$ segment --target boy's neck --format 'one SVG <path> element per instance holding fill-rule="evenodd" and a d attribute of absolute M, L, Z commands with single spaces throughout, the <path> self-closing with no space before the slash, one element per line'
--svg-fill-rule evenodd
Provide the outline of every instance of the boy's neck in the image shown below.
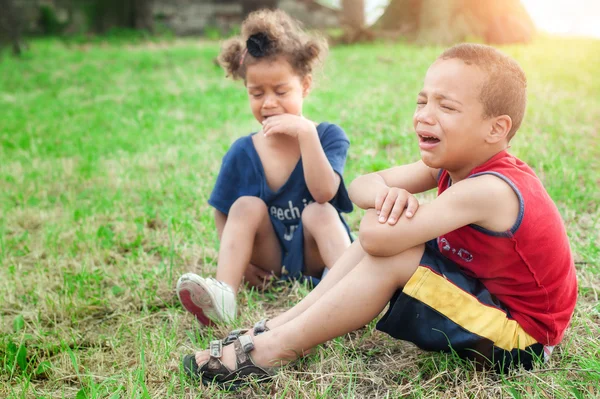
<path fill-rule="evenodd" d="M 508 146 L 498 147 L 491 149 L 488 151 L 483 152 L 476 157 L 473 158 L 469 163 L 462 166 L 461 168 L 454 170 L 447 169 L 448 172 L 453 183 L 456 183 L 467 178 L 474 169 L 485 163 L 499 153 L 509 148 Z"/>

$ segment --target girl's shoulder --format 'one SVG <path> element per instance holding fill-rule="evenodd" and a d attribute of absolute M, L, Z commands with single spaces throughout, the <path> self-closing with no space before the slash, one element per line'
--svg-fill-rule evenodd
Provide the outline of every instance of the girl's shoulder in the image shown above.
<path fill-rule="evenodd" d="M 227 151 L 227 156 L 233 157 L 246 156 L 252 158 L 253 152 L 255 151 L 253 141 L 252 136 L 257 133 L 252 133 L 238 138 L 232 143 Z"/>
<path fill-rule="evenodd" d="M 326 122 L 322 122 L 317 125 L 317 130 L 320 140 L 323 145 L 329 143 L 339 141 L 345 141 L 349 143 L 349 139 L 347 135 L 343 129 L 339 125 L 332 123 Z"/>
<path fill-rule="evenodd" d="M 228 149 L 223 157 L 222 162 L 223 165 L 229 165 L 236 169 L 246 169 L 246 172 L 259 169 L 260 158 L 259 158 L 253 143 L 252 136 L 256 133 L 253 133 L 248 135 L 240 137 L 234 141 Z"/>

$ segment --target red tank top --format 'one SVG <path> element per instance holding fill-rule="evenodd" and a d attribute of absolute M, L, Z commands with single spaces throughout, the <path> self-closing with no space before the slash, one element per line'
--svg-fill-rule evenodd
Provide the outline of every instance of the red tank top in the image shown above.
<path fill-rule="evenodd" d="M 465 273 L 479 279 L 491 293 L 509 309 L 510 317 L 514 318 L 528 334 L 544 345 L 554 345 L 560 342 L 573 314 L 577 296 L 577 284 L 575 268 L 565 228 L 556 206 L 531 168 L 523 162 L 503 150 L 483 164 L 471 171 L 468 178 L 486 174 L 495 175 L 509 184 L 518 196 L 520 203 L 520 211 L 516 222 L 510 230 L 505 232 L 493 232 L 476 225 L 469 225 L 438 237 L 438 247 L 442 254 L 460 265 Z M 438 196 L 452 184 L 448 171 L 442 170 L 438 180 Z"/>

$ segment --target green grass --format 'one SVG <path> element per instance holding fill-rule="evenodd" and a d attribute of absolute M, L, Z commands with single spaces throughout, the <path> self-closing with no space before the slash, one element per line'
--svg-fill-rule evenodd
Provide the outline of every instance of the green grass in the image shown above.
<path fill-rule="evenodd" d="M 55 40 L 35 40 L 22 60 L 5 57 L 0 61 L 0 398 L 221 397 L 219 390 L 196 387 L 185 379 L 178 365 L 181 355 L 225 333 L 225 328 L 201 330 L 178 304 L 173 290 L 176 279 L 183 272 L 213 273 L 218 243 L 207 200 L 223 154 L 234 139 L 257 128 L 241 85 L 227 80 L 213 62 L 219 45 L 192 41 L 63 43 Z M 534 167 L 564 216 L 577 262 L 580 296 L 573 323 L 550 363 L 532 372 L 516 371 L 508 376 L 480 373 L 451 356 L 422 352 L 375 331 L 373 325 L 331 342 L 296 366 L 283 369 L 273 384 L 248 388 L 232 396 L 274 395 L 278 397 L 552 397 L 569 398 L 600 397 L 600 306 L 597 299 L 600 286 L 600 131 L 600 40 L 545 38 L 528 45 L 504 48 L 522 64 L 529 77 L 529 105 L 527 117 L 510 150 Z M 424 72 L 442 49 L 386 44 L 334 48 L 304 111 L 310 119 L 340 123 L 352 140 L 345 178 L 348 182 L 358 175 L 413 160 L 419 156 L 410 121 Z M 305 286 L 281 286 L 266 294 L 243 291 L 239 325 L 246 325 L 289 306 L 307 293 Z M 361 215 L 357 211 L 348 218 L 356 230 Z"/>

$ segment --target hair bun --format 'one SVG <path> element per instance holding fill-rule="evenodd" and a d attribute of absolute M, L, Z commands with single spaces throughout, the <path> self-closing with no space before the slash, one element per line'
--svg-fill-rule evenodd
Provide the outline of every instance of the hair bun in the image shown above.
<path fill-rule="evenodd" d="M 267 35 L 261 32 L 249 36 L 246 42 L 246 46 L 248 51 L 253 57 L 257 58 L 264 57 L 269 49 L 271 44 L 271 41 Z"/>

